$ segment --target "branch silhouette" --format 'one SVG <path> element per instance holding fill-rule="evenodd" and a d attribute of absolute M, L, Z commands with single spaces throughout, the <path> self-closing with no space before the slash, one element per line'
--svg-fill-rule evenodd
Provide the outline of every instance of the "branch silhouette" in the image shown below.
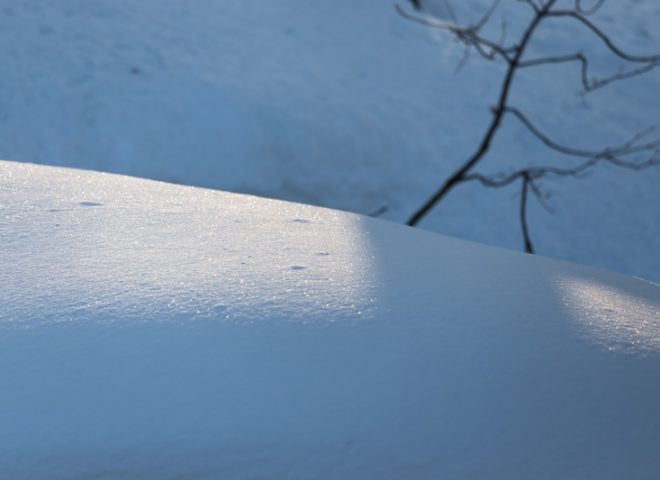
<path fill-rule="evenodd" d="M 549 175 L 562 176 L 578 176 L 601 162 L 606 162 L 626 169 L 639 170 L 660 164 L 660 138 L 642 142 L 653 130 L 648 129 L 635 135 L 624 143 L 592 151 L 558 143 L 537 128 L 521 110 L 509 105 L 509 98 L 516 73 L 521 69 L 575 62 L 580 65 L 580 83 L 583 90 L 579 93 L 584 95 L 612 84 L 645 74 L 660 65 L 660 55 L 637 55 L 624 51 L 606 33 L 587 17 L 597 12 L 606 0 L 598 0 L 587 8 L 582 0 L 575 0 L 573 9 L 553 9 L 558 0 L 521 0 L 533 10 L 533 15 L 514 44 L 506 45 L 501 41 L 493 41 L 483 36 L 480 31 L 491 19 L 500 1 L 494 1 L 476 23 L 465 26 L 432 17 L 408 12 L 398 4 L 394 7 L 402 17 L 429 27 L 447 31 L 466 47 L 466 54 L 472 48 L 487 60 L 504 60 L 505 68 L 496 105 L 491 108 L 492 118 L 473 154 L 442 182 L 439 187 L 409 218 L 406 223 L 411 226 L 415 226 L 458 185 L 465 182 L 476 181 L 487 187 L 503 187 L 517 181 L 521 181 L 520 220 L 526 252 L 533 253 L 534 249 L 530 238 L 527 217 L 527 205 L 530 191 L 543 203 L 543 196 L 538 184 L 539 179 Z M 488 153 L 506 115 L 512 115 L 534 136 L 549 148 L 561 154 L 581 158 L 582 162 L 570 168 L 560 168 L 552 166 L 522 168 L 507 174 L 484 175 L 472 172 Z M 551 55 L 528 59 L 523 58 L 527 48 L 538 28 L 544 21 L 551 18 L 575 20 L 589 32 L 597 37 L 614 56 L 626 62 L 637 66 L 600 78 L 591 75 L 589 57 L 581 51 L 567 55 Z M 648 154 L 644 161 L 626 160 L 626 156 Z M 414 2 L 417 10 L 421 10 L 421 2 Z"/>

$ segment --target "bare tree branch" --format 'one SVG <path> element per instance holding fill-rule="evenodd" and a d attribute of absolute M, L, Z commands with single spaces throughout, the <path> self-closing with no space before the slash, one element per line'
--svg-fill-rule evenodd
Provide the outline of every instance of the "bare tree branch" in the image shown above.
<path fill-rule="evenodd" d="M 581 65 L 581 81 L 583 88 L 583 94 L 588 93 L 608 85 L 614 82 L 628 79 L 646 73 L 659 66 L 660 62 L 652 62 L 638 68 L 626 71 L 622 71 L 607 77 L 590 79 L 588 73 L 589 61 L 583 53 L 579 52 L 571 55 L 555 56 L 550 56 L 521 61 L 518 66 L 521 68 L 533 67 L 542 65 L 566 63 L 571 62 L 579 62 Z"/>
<path fill-rule="evenodd" d="M 491 5 L 484 14 L 472 28 L 477 32 L 487 24 L 492 16 L 492 15 L 499 5 L 500 0 L 494 0 Z"/>
<path fill-rule="evenodd" d="M 591 15 L 597 12 L 603 5 L 605 0 L 596 0 L 593 5 L 589 8 L 584 8 L 582 4 L 583 4 L 583 0 L 575 0 L 575 10 L 581 14 L 586 16 Z"/>
<path fill-rule="evenodd" d="M 505 107 L 505 111 L 512 114 L 535 136 L 550 148 L 564 154 L 572 156 L 588 158 L 607 158 L 625 156 L 652 150 L 660 147 L 660 138 L 643 144 L 638 144 L 639 140 L 648 135 L 653 128 L 649 128 L 636 134 L 631 138 L 622 144 L 606 148 L 600 151 L 592 151 L 565 146 L 558 143 L 550 139 L 547 135 L 543 133 L 519 110 L 513 107 Z"/>
<path fill-rule="evenodd" d="M 453 23 L 444 21 L 433 17 L 422 17 L 409 13 L 399 5 L 395 3 L 395 11 L 404 18 L 428 27 L 447 31 L 451 33 L 460 41 L 467 46 L 474 47 L 480 55 L 489 60 L 499 56 L 507 62 L 511 62 L 511 54 L 517 50 L 516 46 L 506 47 L 496 42 L 487 39 L 479 35 L 479 30 L 483 25 L 478 24 L 465 27 L 461 27 Z M 479 22 L 489 21 L 491 13 L 481 18 Z"/>
<path fill-rule="evenodd" d="M 660 55 L 631 55 L 615 45 L 608 35 L 607 35 L 591 21 L 577 11 L 573 10 L 557 10 L 548 12 L 548 17 L 567 17 L 575 19 L 580 22 L 600 38 L 612 53 L 621 58 L 629 62 L 638 63 L 655 63 L 660 62 Z"/>
<path fill-rule="evenodd" d="M 617 81 L 624 80 L 647 73 L 660 65 L 660 61 L 659 62 L 651 63 L 633 70 L 623 71 L 613 75 L 599 79 L 594 79 L 584 85 L 584 91 L 581 93 L 588 93 L 603 87 Z"/>
<path fill-rule="evenodd" d="M 504 77 L 497 106 L 493 111 L 493 118 L 475 153 L 445 181 L 442 185 L 407 221 L 407 225 L 414 226 L 450 191 L 463 180 L 464 176 L 481 160 L 488 151 L 492 140 L 501 123 L 509 95 L 513 79 L 522 56 L 535 30 L 556 0 L 550 0 L 540 9 L 523 33 L 513 56 L 508 63 L 507 70 Z"/>
<path fill-rule="evenodd" d="M 459 69 L 464 63 L 472 47 L 483 57 L 490 60 L 499 57 L 504 59 L 507 65 L 496 106 L 491 109 L 493 117 L 474 153 L 442 183 L 440 187 L 407 221 L 408 225 L 414 226 L 457 185 L 464 182 L 476 181 L 485 187 L 500 188 L 521 180 L 519 218 L 526 252 L 533 253 L 534 249 L 530 236 L 527 218 L 529 191 L 535 196 L 543 207 L 549 209 L 537 181 L 547 176 L 576 177 L 583 175 L 593 167 L 603 162 L 631 170 L 640 170 L 660 164 L 660 138 L 643 142 L 653 128 L 639 132 L 623 143 L 598 150 L 590 150 L 561 144 L 555 141 L 533 124 L 528 117 L 518 109 L 507 105 L 513 80 L 518 69 L 538 66 L 576 62 L 580 63 L 580 80 L 584 94 L 613 83 L 647 73 L 660 65 L 660 55 L 633 55 L 621 49 L 598 27 L 586 17 L 595 13 L 603 6 L 605 0 L 595 0 L 591 6 L 586 6 L 584 0 L 574 0 L 574 10 L 552 10 L 558 0 L 518 0 L 532 7 L 534 15 L 514 46 L 504 46 L 504 39 L 496 42 L 483 38 L 478 32 L 489 22 L 500 1 L 495 0 L 476 24 L 465 27 L 440 20 L 408 14 L 397 5 L 397 10 L 403 17 L 430 27 L 446 30 L 465 45 L 465 54 L 459 65 Z M 566 55 L 551 55 L 530 59 L 523 59 L 523 55 L 537 28 L 546 18 L 571 18 L 576 20 L 598 37 L 614 55 L 625 61 L 643 65 L 601 78 L 590 77 L 588 57 L 582 52 Z M 490 149 L 491 143 L 502 123 L 505 114 L 511 114 L 534 136 L 549 148 L 562 154 L 583 159 L 579 164 L 565 168 L 550 166 L 533 166 L 517 169 L 512 172 L 487 175 L 471 172 Z M 629 156 L 648 154 L 645 160 L 628 160 Z"/>
<path fill-rule="evenodd" d="M 504 187 L 525 176 L 528 176 L 530 180 L 535 181 L 549 175 L 558 176 L 577 176 L 596 165 L 600 162 L 605 161 L 613 164 L 619 167 L 631 170 L 638 171 L 654 166 L 660 165 L 660 151 L 653 151 L 648 159 L 636 162 L 623 160 L 617 157 L 593 157 L 586 160 L 573 167 L 567 168 L 563 168 L 551 166 L 533 166 L 520 169 L 507 174 L 499 174 L 485 175 L 477 173 L 472 173 L 465 176 L 463 181 L 477 181 L 486 187 L 497 188 Z"/>
<path fill-rule="evenodd" d="M 534 249 L 529 235 L 529 231 L 527 221 L 527 199 L 528 189 L 530 182 L 530 178 L 526 173 L 522 177 L 522 185 L 520 206 L 519 213 L 519 217 L 524 241 L 525 251 L 527 253 L 534 254 Z"/>
<path fill-rule="evenodd" d="M 368 216 L 375 218 L 377 218 L 381 216 L 389 210 L 389 206 L 382 206 L 377 209 L 373 211 L 366 214 Z"/>
<path fill-rule="evenodd" d="M 544 208 L 548 208 L 536 181 L 548 175 L 576 177 L 603 161 L 607 161 L 623 168 L 637 171 L 654 166 L 660 165 L 660 150 L 655 150 L 647 160 L 641 162 L 625 161 L 615 157 L 593 157 L 571 168 L 559 168 L 551 166 L 522 168 L 507 175 L 498 174 L 486 175 L 475 173 L 466 176 L 463 181 L 477 181 L 487 187 L 498 188 L 506 186 L 519 179 L 521 180 L 521 193 L 519 209 L 519 220 L 523 237 L 525 250 L 528 253 L 534 253 L 534 248 L 530 237 L 527 216 L 528 193 L 530 188 Z"/>

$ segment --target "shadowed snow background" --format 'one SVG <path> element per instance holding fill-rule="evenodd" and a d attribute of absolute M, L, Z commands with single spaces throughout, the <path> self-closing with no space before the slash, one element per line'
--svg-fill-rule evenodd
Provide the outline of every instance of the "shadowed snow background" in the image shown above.
<path fill-rule="evenodd" d="M 655 478 L 660 466 L 657 446 L 660 442 L 660 287 L 618 274 L 479 245 L 356 215 L 302 205 L 79 170 L 0 162 L 0 409 L 0 473 L 2 477 L 34 480 L 180 478 L 460 479 Z"/>
<path fill-rule="evenodd" d="M 503 66 L 472 57 L 459 74 L 454 73 L 464 51 L 448 36 L 401 19 L 388 1 L 215 1 L 41 0 L 0 1 L 0 61 L 5 68 L 0 81 L 0 158 L 117 172 L 168 181 L 269 196 L 364 213 L 388 206 L 385 217 L 401 223 L 471 151 L 489 120 L 488 109 L 497 95 Z M 530 231 L 540 254 L 600 266 L 660 281 L 660 244 L 657 240 L 660 168 L 637 173 L 604 166 L 585 179 L 565 179 L 545 182 L 554 216 L 530 202 Z M 660 97 L 656 94 L 660 70 L 583 97 L 577 96 L 579 75 L 574 64 L 521 72 L 514 85 L 512 104 L 525 109 L 532 120 L 560 141 L 591 149 L 620 142 L 658 120 Z M 522 246 L 517 217 L 517 189 L 487 190 L 475 185 L 461 186 L 421 226 L 462 238 L 518 249 Z M 611 0 L 594 19 L 624 48 L 639 54 L 660 50 L 656 29 L 660 8 L 655 1 Z M 507 121 L 482 169 L 486 174 L 528 164 L 569 165 L 572 161 L 553 155 L 513 121 Z M 597 76 L 616 71 L 620 66 L 600 43 L 572 22 L 548 22 L 529 53 L 588 51 Z M 513 0 L 504 2 L 493 23 L 497 28 L 503 15 L 512 39 L 529 14 L 528 6 Z M 466 21 L 488 1 L 454 2 L 455 15 Z"/>

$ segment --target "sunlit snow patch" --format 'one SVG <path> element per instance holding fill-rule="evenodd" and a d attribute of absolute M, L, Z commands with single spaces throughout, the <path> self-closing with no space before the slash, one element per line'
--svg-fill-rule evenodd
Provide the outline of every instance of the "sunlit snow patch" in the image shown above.
<path fill-rule="evenodd" d="M 566 277 L 559 282 L 559 292 L 565 305 L 570 309 L 576 322 L 585 335 L 610 350 L 619 350 L 631 352 L 640 352 L 652 350 L 660 350 L 660 302 L 656 299 L 643 297 L 637 293 L 631 293 L 598 280 Z"/>
<path fill-rule="evenodd" d="M 109 175 L 94 175 L 70 170 L 42 169 L 17 163 L 0 171 L 0 181 L 6 188 L 0 192 L 3 220 L 0 224 L 4 245 L 0 280 L 9 291 L 3 306 L 3 322 L 36 320 L 54 322 L 93 318 L 99 321 L 134 318 L 171 319 L 217 318 L 228 320 L 282 318 L 294 321 L 304 321 L 366 318 L 369 314 L 374 278 L 368 244 L 359 225 L 360 217 L 327 212 L 300 205 L 140 180 Z M 44 234 L 34 235 L 37 224 Z"/>

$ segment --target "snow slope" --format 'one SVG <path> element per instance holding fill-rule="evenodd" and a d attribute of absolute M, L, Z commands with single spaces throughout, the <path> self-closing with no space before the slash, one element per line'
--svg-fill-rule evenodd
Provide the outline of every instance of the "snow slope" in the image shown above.
<path fill-rule="evenodd" d="M 617 274 L 474 244 L 361 216 L 297 204 L 105 174 L 0 161 L 0 419 L 0 477 L 16 479 L 214 479 L 218 478 L 417 479 L 654 479 L 660 467 L 660 286 Z"/>
<path fill-rule="evenodd" d="M 489 119 L 488 110 L 496 97 L 503 67 L 473 57 L 459 74 L 453 73 L 464 51 L 448 37 L 403 20 L 394 12 L 391 1 L 211 0 L 57 0 L 0 0 L 0 63 L 5 67 L 0 78 L 0 158 L 108 171 L 187 184 L 262 195 L 365 213 L 388 206 L 387 218 L 401 223 L 471 152 Z M 660 282 L 660 188 L 660 168 L 640 174 L 604 167 L 586 179 L 545 182 L 554 216 L 532 201 L 530 232 L 540 254 L 608 268 Z M 658 120 L 660 69 L 585 98 L 577 96 L 578 71 L 573 65 L 524 72 L 516 80 L 511 101 L 559 141 L 590 149 L 621 141 Z M 421 226 L 438 232 L 515 249 L 522 247 L 518 224 L 517 189 L 490 191 L 468 185 L 457 191 Z M 609 0 L 595 19 L 623 48 L 639 54 L 660 50 L 656 26 L 660 20 L 660 7 L 655 0 Z M 537 143 L 516 123 L 508 120 L 482 170 L 488 174 L 523 164 L 571 164 Z M 620 66 L 597 41 L 569 22 L 549 23 L 530 53 L 566 53 L 578 48 L 590 54 L 596 75 L 615 72 Z M 530 11 L 522 2 L 506 0 L 494 18 L 496 28 L 505 16 L 511 39 Z M 454 1 L 454 8 L 461 19 L 467 19 L 491 0 Z"/>

